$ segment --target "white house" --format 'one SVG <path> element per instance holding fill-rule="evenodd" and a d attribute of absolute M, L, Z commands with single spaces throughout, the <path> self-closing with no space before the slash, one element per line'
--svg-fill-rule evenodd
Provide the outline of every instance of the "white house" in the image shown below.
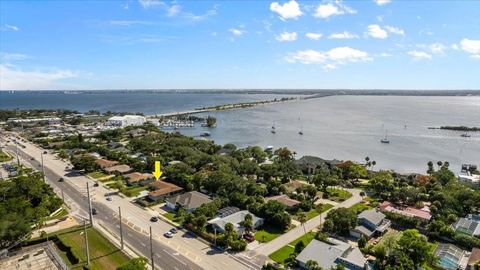
<path fill-rule="evenodd" d="M 250 214 L 252 217 L 253 228 L 255 229 L 263 225 L 264 219 L 258 217 L 246 210 L 242 210 L 244 211 L 239 211 L 229 215 L 221 217 L 220 216 L 210 220 L 207 222 L 210 224 L 219 232 L 223 233 L 225 230 L 225 224 L 230 223 L 233 225 L 234 229 L 237 233 L 241 235 L 245 232 L 245 228 L 242 225 L 243 220 L 244 222 L 246 214 Z"/>
<path fill-rule="evenodd" d="M 107 125 L 111 126 L 122 127 L 136 125 L 141 125 L 145 123 L 146 121 L 146 117 L 139 115 L 126 115 L 124 116 L 114 116 L 108 119 L 107 124 Z"/>

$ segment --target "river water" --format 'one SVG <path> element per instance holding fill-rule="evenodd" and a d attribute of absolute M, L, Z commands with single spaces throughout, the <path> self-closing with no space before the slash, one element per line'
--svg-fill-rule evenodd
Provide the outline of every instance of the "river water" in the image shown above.
<path fill-rule="evenodd" d="M 217 127 L 211 129 L 200 127 L 179 130 L 185 135 L 196 136 L 205 131 L 211 132 L 211 139 L 220 144 L 233 143 L 241 147 L 253 145 L 281 147 L 285 145 L 297 153 L 297 158 L 303 155 L 314 155 L 329 159 L 333 159 L 363 161 L 366 156 L 377 162 L 376 168 L 391 169 L 401 172 L 425 172 L 427 161 L 450 161 L 452 171 L 458 172 L 462 163 L 471 163 L 480 165 L 480 132 L 470 134 L 471 138 L 461 138 L 461 132 L 427 129 L 433 126 L 480 126 L 480 97 L 434 97 L 382 96 L 333 96 L 329 97 L 273 104 L 244 109 L 207 113 L 217 117 Z M 110 93 L 67 94 L 49 93 L 0 93 L 0 108 L 64 108 L 85 111 L 90 109 L 120 111 L 142 112 L 149 114 L 184 110 L 229 103 L 262 100 L 269 100 L 283 96 L 275 95 L 209 94 Z M 390 144 L 379 143 L 387 131 Z M 276 128 L 276 134 L 270 133 L 273 123 Z M 304 135 L 297 134 L 303 128 Z"/>

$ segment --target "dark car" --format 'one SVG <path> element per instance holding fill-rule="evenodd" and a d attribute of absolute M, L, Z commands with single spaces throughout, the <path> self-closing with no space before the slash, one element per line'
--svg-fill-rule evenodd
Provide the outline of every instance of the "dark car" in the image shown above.
<path fill-rule="evenodd" d="M 178 232 L 176 228 L 172 228 L 171 230 L 170 228 L 170 232 L 174 234 L 176 234 Z"/>
<path fill-rule="evenodd" d="M 158 221 L 158 217 L 154 216 L 150 218 L 150 221 L 153 222 L 157 222 Z"/>
<path fill-rule="evenodd" d="M 62 177 L 61 178 L 60 177 L 58 181 L 60 182 L 63 182 L 64 180 L 64 178 Z"/>
<path fill-rule="evenodd" d="M 47 154 L 49 152 L 45 151 L 44 150 L 43 154 Z"/>
<path fill-rule="evenodd" d="M 243 238 L 249 242 L 253 242 L 255 239 L 255 237 L 253 235 L 249 234 L 245 234 L 244 233 Z"/>
<path fill-rule="evenodd" d="M 31 157 L 30 160 L 35 160 L 35 158 L 33 157 Z"/>
<path fill-rule="evenodd" d="M 94 208 L 92 208 L 92 215 L 96 215 L 97 214 L 97 210 Z"/>
<path fill-rule="evenodd" d="M 93 186 L 96 187 L 98 187 L 99 186 L 98 182 L 95 182 Z"/>

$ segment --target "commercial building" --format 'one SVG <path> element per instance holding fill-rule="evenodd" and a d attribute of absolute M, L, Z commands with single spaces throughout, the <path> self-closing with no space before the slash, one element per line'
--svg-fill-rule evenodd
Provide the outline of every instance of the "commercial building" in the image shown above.
<path fill-rule="evenodd" d="M 107 124 L 107 125 L 112 126 L 119 127 L 123 127 L 135 125 L 143 125 L 146 121 L 146 117 L 139 115 L 126 115 L 124 116 L 114 116 L 108 119 Z"/>

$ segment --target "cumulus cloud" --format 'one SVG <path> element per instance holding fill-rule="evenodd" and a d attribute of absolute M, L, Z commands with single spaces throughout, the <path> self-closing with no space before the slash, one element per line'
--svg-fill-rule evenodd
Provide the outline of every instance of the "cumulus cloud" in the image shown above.
<path fill-rule="evenodd" d="M 422 60 L 431 59 L 432 57 L 431 55 L 427 53 L 422 51 L 417 51 L 416 50 L 412 51 L 406 52 L 416 60 Z"/>
<path fill-rule="evenodd" d="M 396 34 L 404 36 L 405 34 L 404 30 L 397 27 L 389 26 L 384 26 L 383 29 L 380 25 L 376 24 L 372 24 L 367 27 L 367 31 L 366 34 L 371 37 L 379 39 L 384 39 L 388 38 L 389 34 L 389 33 Z"/>
<path fill-rule="evenodd" d="M 306 37 L 312 40 L 319 40 L 323 35 L 320 33 L 315 33 L 309 32 L 305 34 Z"/>
<path fill-rule="evenodd" d="M 148 8 L 156 6 L 164 5 L 164 3 L 158 0 L 138 0 L 139 4 L 144 8 Z"/>
<path fill-rule="evenodd" d="M 374 1 L 377 5 L 382 6 L 387 4 L 391 2 L 391 0 L 374 0 Z"/>
<path fill-rule="evenodd" d="M 432 54 L 438 55 L 442 55 L 446 52 L 445 51 L 447 48 L 448 47 L 441 43 L 434 43 L 432 44 L 423 44 L 415 45 L 419 48 L 423 48 L 421 49 L 427 50 Z"/>
<path fill-rule="evenodd" d="M 227 31 L 231 32 L 234 36 L 242 36 L 245 32 L 244 30 L 236 28 L 232 28 Z"/>
<path fill-rule="evenodd" d="M 462 39 L 460 43 L 460 48 L 464 51 L 472 55 L 469 56 L 474 59 L 479 60 L 480 58 L 480 40 L 475 40 L 464 38 L 466 39 Z"/>
<path fill-rule="evenodd" d="M 292 1 L 287 2 L 282 5 L 277 2 L 272 2 L 270 5 L 270 10 L 278 14 L 282 20 L 291 19 L 296 19 L 302 15 L 303 14 L 298 3 L 294 0 L 290 0 Z"/>
<path fill-rule="evenodd" d="M 61 89 L 66 87 L 62 84 L 62 80 L 77 77 L 78 74 L 69 70 L 43 71 L 26 71 L 15 67 L 15 66 L 4 64 L 0 64 L 0 90 L 24 90 L 28 89 L 32 90 L 45 89 Z"/>
<path fill-rule="evenodd" d="M 333 1 L 322 4 L 319 5 L 316 9 L 314 16 L 319 18 L 326 19 L 332 16 L 336 16 L 346 14 L 353 14 L 357 13 L 357 11 L 343 4 L 341 0 L 335 0 L 337 1 Z"/>
<path fill-rule="evenodd" d="M 339 33 L 333 33 L 327 37 L 330 39 L 354 39 L 360 37 L 357 35 L 353 34 L 346 31 Z"/>
<path fill-rule="evenodd" d="M 327 51 L 307 50 L 303 50 L 288 54 L 285 58 L 286 61 L 291 63 L 314 64 L 318 64 L 322 65 L 324 69 L 330 70 L 335 68 L 339 65 L 343 65 L 349 62 L 363 62 L 371 60 L 367 52 L 366 52 L 348 47 L 338 47 Z"/>
<path fill-rule="evenodd" d="M 284 42 L 282 41 L 295 41 L 297 38 L 297 33 L 295 32 L 284 32 L 274 38 L 278 41 Z"/>
<path fill-rule="evenodd" d="M 175 16 L 180 13 L 181 9 L 181 6 L 179 5 L 174 5 L 172 6 L 167 8 L 167 14 L 165 14 L 169 17 L 171 17 Z"/>

